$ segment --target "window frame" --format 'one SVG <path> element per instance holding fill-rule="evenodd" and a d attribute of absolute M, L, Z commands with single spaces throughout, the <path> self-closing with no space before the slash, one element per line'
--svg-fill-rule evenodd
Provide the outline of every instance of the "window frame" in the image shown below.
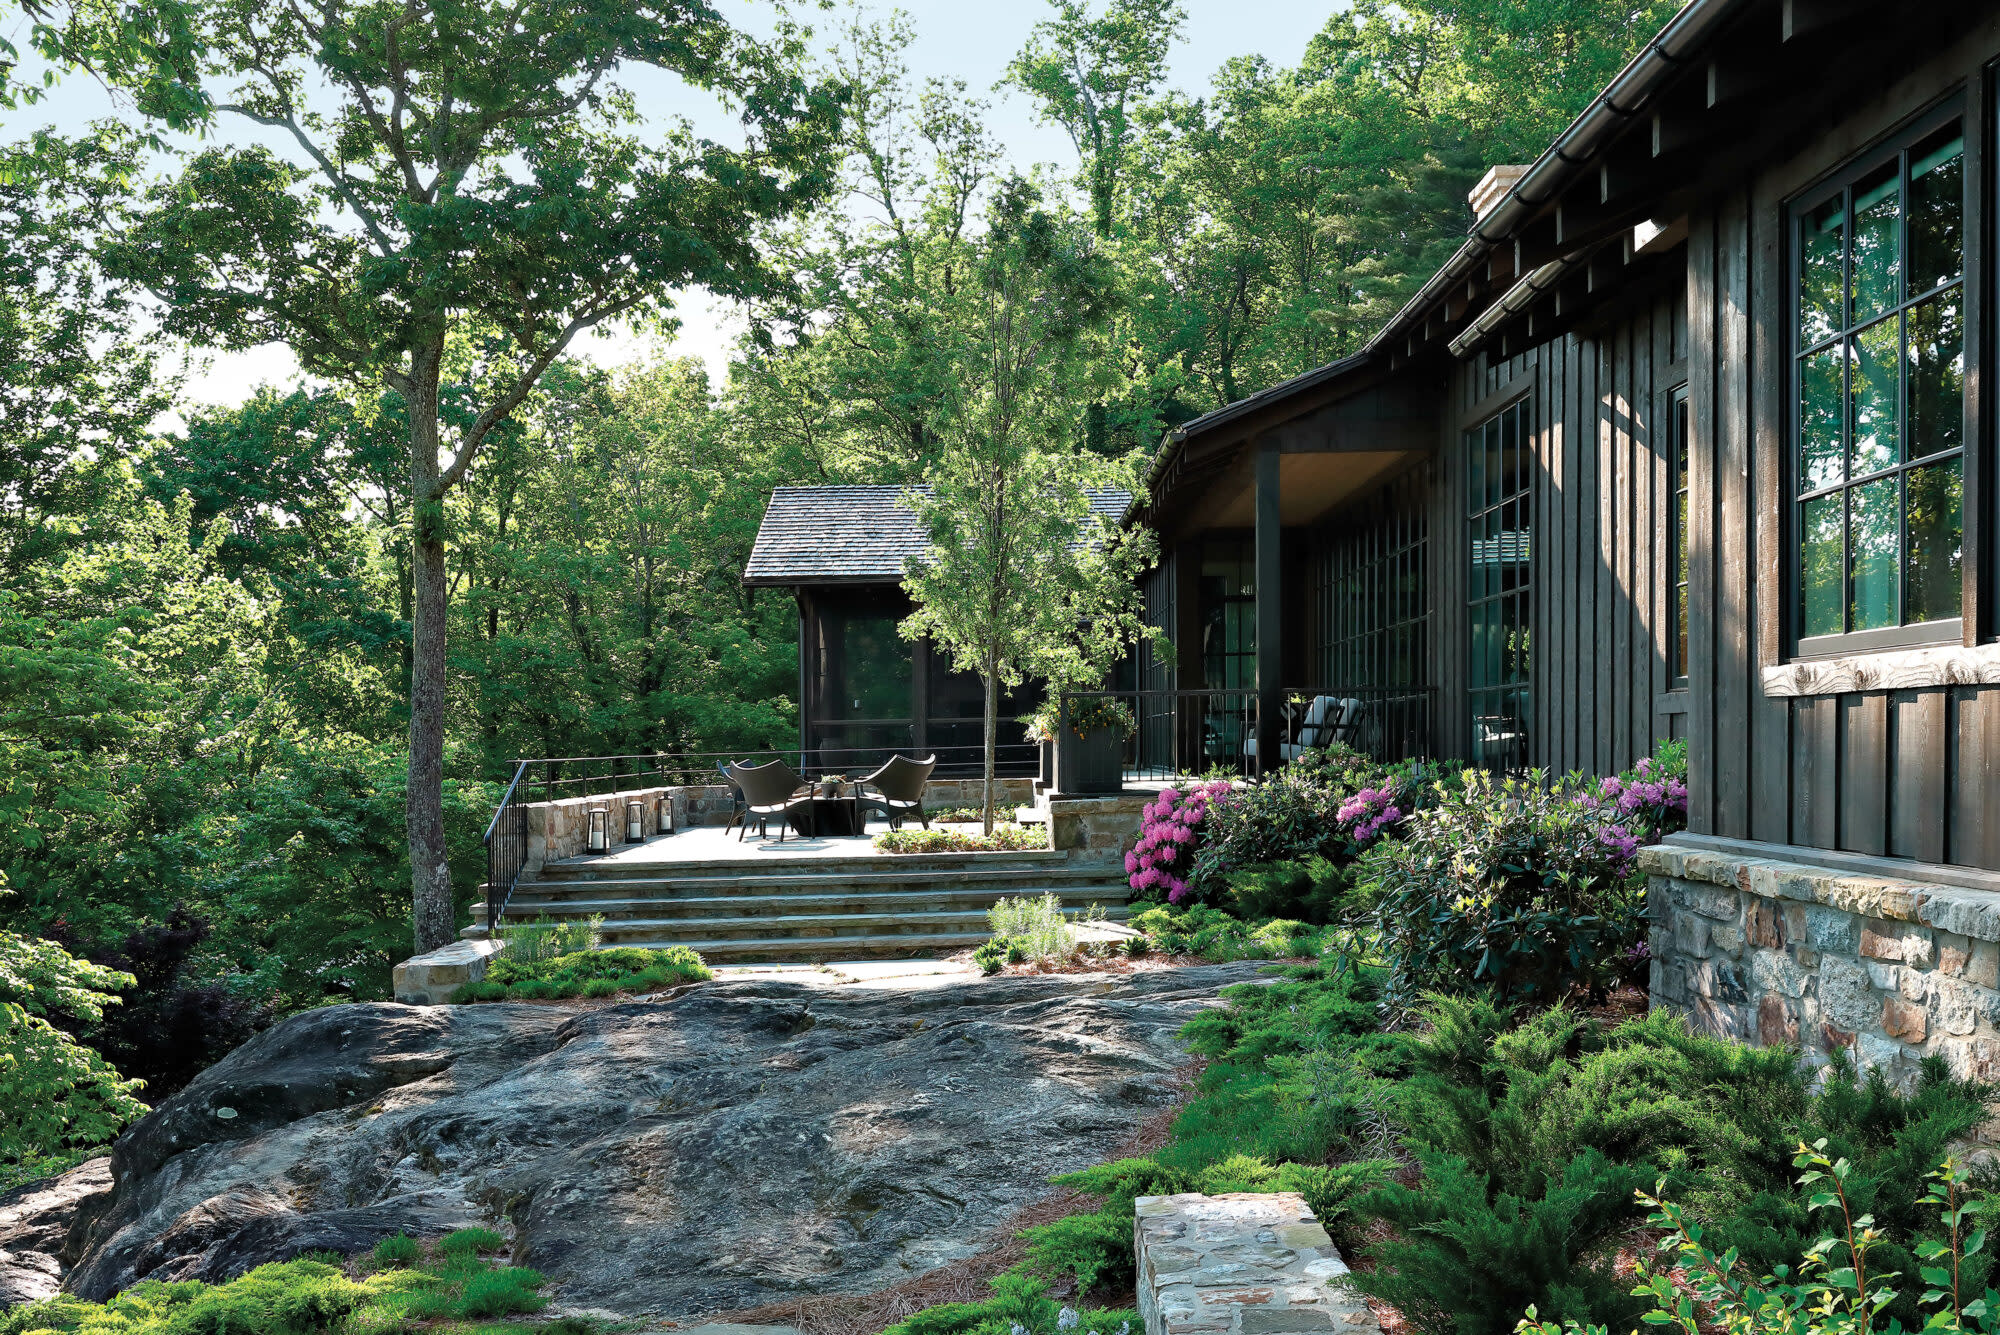
<path fill-rule="evenodd" d="M 1972 539 L 1977 505 L 1975 456 L 1982 437 L 1976 426 L 1978 322 L 1985 317 L 1976 252 L 1985 243 L 1974 223 L 1981 217 L 1975 135 L 1981 132 L 1966 93 L 1961 89 L 1899 124 L 1860 151 L 1850 154 L 1785 200 L 1783 215 L 1785 448 L 1781 523 L 1786 657 L 1803 661 L 1964 642 L 1966 609 L 1974 608 L 1978 575 Z M 1807 500 L 1850 493 L 1857 487 L 1956 459 L 1960 469 L 1961 616 L 1811 636 L 1804 634 L 1802 511 Z M 1844 369 L 1840 391 L 1842 481 L 1812 490 L 1803 486 L 1803 367 L 1810 352 L 1837 346 L 1860 331 L 1892 318 L 1898 322 L 1897 462 L 1856 477 L 1848 475 L 1850 378 Z M 1908 396 L 1902 389 L 1909 351 L 1905 313 L 1955 286 L 1959 295 L 1962 374 L 1959 445 L 1915 460 L 1907 457 Z M 1962 136 L 1961 261 L 1957 278 L 1912 295 L 1907 288 L 1910 259 L 1909 171 L 1912 148 L 1956 119 Z M 1891 162 L 1896 165 L 1898 198 L 1898 296 L 1864 323 L 1851 319 L 1853 188 Z M 1826 203 L 1836 189 L 1847 199 L 1838 333 L 1809 344 L 1800 331 L 1803 221 Z M 1908 491 L 1899 489 L 1897 581 L 1899 614 L 1907 598 Z M 1842 617 L 1844 627 L 1852 613 L 1851 521 L 1842 522 Z"/>
<path fill-rule="evenodd" d="M 1665 401 L 1669 450 L 1666 528 L 1666 646 L 1668 691 L 1688 691 L 1691 685 L 1691 549 L 1689 518 L 1691 514 L 1691 405 L 1687 380 L 1669 389 Z"/>
<path fill-rule="evenodd" d="M 1534 641 L 1537 580 L 1541 544 L 1536 540 L 1535 461 L 1538 436 L 1532 386 L 1524 386 L 1519 394 L 1460 428 L 1460 481 L 1465 490 L 1457 523 L 1462 524 L 1469 559 L 1475 544 L 1473 525 L 1489 515 L 1500 515 L 1512 503 L 1523 510 L 1523 528 L 1528 538 L 1528 551 L 1518 586 L 1476 595 L 1472 592 L 1470 566 L 1461 566 L 1468 584 L 1460 601 L 1465 620 L 1462 648 L 1468 719 L 1473 725 L 1473 763 L 1484 768 L 1496 768 L 1482 752 L 1477 732 L 1479 719 L 1498 716 L 1478 713 L 1481 698 L 1518 698 L 1522 705 L 1515 722 L 1519 729 L 1519 764 L 1525 766 L 1532 757 L 1532 737 L 1538 701 L 1537 646 Z M 1499 605 L 1510 599 L 1519 601 L 1520 615 L 1516 628 L 1527 637 L 1524 669 L 1519 680 L 1474 686 L 1475 632 L 1478 608 Z M 1519 416 L 1519 446 L 1529 458 L 1520 490 L 1500 494 L 1490 503 L 1471 496 L 1473 442 L 1490 426 L 1517 412 Z M 1503 675 L 1506 651 L 1502 649 Z"/>

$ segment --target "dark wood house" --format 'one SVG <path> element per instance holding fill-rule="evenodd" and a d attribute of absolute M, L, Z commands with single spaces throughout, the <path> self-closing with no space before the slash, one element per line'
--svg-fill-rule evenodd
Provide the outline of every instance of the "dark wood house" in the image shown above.
<path fill-rule="evenodd" d="M 868 769 L 891 753 L 939 756 L 940 773 L 973 773 L 982 766 L 984 693 L 977 675 L 953 669 L 948 656 L 925 639 L 905 640 L 897 629 L 913 608 L 901 585 L 906 564 L 922 555 L 927 541 L 915 515 L 902 501 L 904 486 L 779 486 L 772 494 L 745 571 L 746 585 L 792 589 L 799 609 L 799 692 L 802 747 L 808 767 L 829 770 Z M 1042 692 L 1030 684 L 1002 697 L 999 762 L 1002 773 L 1032 774 L 1039 761 L 1019 719 L 1041 704 Z M 1123 513 L 1131 499 L 1121 491 L 1097 498 L 1096 509 L 1112 517 Z"/>
<path fill-rule="evenodd" d="M 1496 765 L 1615 772 L 1669 737 L 1690 744 L 1691 838 L 1714 850 L 1928 870 L 1928 880 L 2000 889 L 2000 647 L 1993 411 L 1981 388 L 1991 348 L 1999 6 L 1950 0 L 1914 5 L 1831 0 L 1692 0 L 1534 164 L 1494 171 L 1474 194 L 1476 219 L 1462 248 L 1359 353 L 1187 423 L 1158 453 L 1136 520 L 1157 529 L 1165 555 L 1145 588 L 1150 617 L 1171 633 L 1175 651 L 1140 664 L 1146 689 L 1249 692 L 1259 753 L 1275 757 L 1301 696 L 1416 699 L 1384 740 Z M 1186 744 L 1185 721 L 1154 744 Z"/>

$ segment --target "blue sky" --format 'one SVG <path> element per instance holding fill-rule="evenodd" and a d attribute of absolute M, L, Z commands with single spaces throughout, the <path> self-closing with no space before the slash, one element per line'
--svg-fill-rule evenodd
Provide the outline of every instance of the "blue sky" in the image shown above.
<path fill-rule="evenodd" d="M 965 0 L 904 0 L 898 7 L 911 16 L 916 36 L 907 60 L 917 81 L 932 75 L 960 78 L 992 102 L 990 128 L 1016 166 L 1048 161 L 1069 168 L 1074 153 L 1061 129 L 1036 122 L 1032 107 L 1018 94 L 988 91 L 1049 7 L 1040 0 L 969 3 Z M 1337 0 L 1183 0 L 1188 12 L 1184 38 L 1171 55 L 1169 83 L 1192 94 L 1204 90 L 1212 73 L 1231 56 L 1260 53 L 1278 64 L 1294 64 L 1309 39 L 1342 4 Z M 276 346 L 216 356 L 189 385 L 188 398 L 204 402 L 240 402 L 260 382 L 286 383 L 296 377 L 296 366 L 285 349 Z M 0 138 L 17 138 L 44 124 L 73 132 L 95 118 L 118 114 L 112 98 L 90 79 L 71 75 L 42 105 L 0 115 Z M 699 293 L 688 293 L 679 303 L 684 329 L 669 352 L 702 357 L 719 373 L 735 331 L 730 311 Z M 703 96 L 663 79 L 628 79 L 647 116 L 687 116 L 699 130 L 728 138 L 732 122 Z M 615 364 L 648 354 L 649 349 L 621 333 L 589 342 L 582 352 L 600 362 Z M 721 9 L 752 32 L 768 23 L 769 7 L 737 0 L 721 0 Z M 256 133 L 239 121 L 224 127 L 223 137 L 233 141 L 263 140 L 282 152 L 282 141 Z M 841 10 L 812 14 L 813 25 L 827 33 L 845 15 Z M 892 6 L 877 3 L 870 8 L 885 15 Z"/>

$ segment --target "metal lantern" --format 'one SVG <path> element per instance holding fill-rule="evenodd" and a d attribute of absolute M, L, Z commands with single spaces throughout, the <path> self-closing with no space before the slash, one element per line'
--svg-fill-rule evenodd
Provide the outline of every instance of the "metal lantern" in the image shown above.
<path fill-rule="evenodd" d="M 625 831 L 627 843 L 642 843 L 645 837 L 644 822 L 644 804 L 638 800 L 631 800 L 626 803 L 625 810 L 626 820 Z"/>
<path fill-rule="evenodd" d="M 607 808 L 600 807 L 589 809 L 587 815 L 587 851 L 594 853 L 606 853 L 609 848 L 609 812 Z"/>
<path fill-rule="evenodd" d="M 657 796 L 657 808 L 656 831 L 663 836 L 674 833 L 673 799 L 671 792 L 663 792 Z"/>

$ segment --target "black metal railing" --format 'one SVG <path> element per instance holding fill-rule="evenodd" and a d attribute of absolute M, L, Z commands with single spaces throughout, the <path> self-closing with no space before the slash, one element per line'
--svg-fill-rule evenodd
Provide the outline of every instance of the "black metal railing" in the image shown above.
<path fill-rule="evenodd" d="M 895 753 L 915 757 L 911 747 L 819 747 L 803 749 L 562 757 L 518 760 L 505 794 L 486 831 L 488 931 L 497 925 L 526 866 L 528 842 L 527 805 L 561 798 L 608 795 L 645 788 L 726 785 L 722 764 L 755 765 L 778 759 L 792 766 L 807 781 L 840 775 L 853 780 L 878 767 Z M 922 754 L 938 757 L 932 778 L 980 778 L 984 771 L 984 744 L 926 748 Z M 1040 750 L 1036 742 L 997 743 L 995 778 L 1033 777 L 1039 770 Z"/>
<path fill-rule="evenodd" d="M 484 841 L 487 860 L 486 896 L 486 923 L 489 933 L 495 929 L 519 880 L 526 862 L 528 835 L 527 812 L 520 798 L 521 784 L 530 762 L 518 762 L 510 784 L 486 831 Z"/>
<path fill-rule="evenodd" d="M 1208 775 L 1250 775 L 1293 759 L 1301 749 L 1341 741 L 1386 762 L 1433 757 L 1435 688 L 1318 686 L 1285 689 L 1274 729 L 1277 753 L 1266 765 L 1258 763 L 1260 692 L 1250 688 L 1068 692 L 1061 698 L 1064 722 L 1088 701 L 1114 701 L 1131 711 L 1135 728 L 1125 747 L 1125 774 L 1129 780 L 1152 781 Z"/>

